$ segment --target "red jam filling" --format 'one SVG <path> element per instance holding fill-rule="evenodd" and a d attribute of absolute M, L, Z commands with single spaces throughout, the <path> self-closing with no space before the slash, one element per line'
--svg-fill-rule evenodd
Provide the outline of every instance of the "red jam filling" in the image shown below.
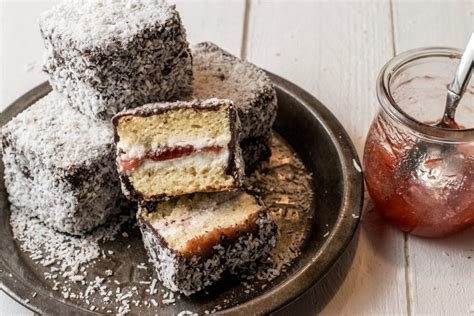
<path fill-rule="evenodd" d="M 223 150 L 223 146 L 208 146 L 196 149 L 193 145 L 187 145 L 186 146 L 166 147 L 160 147 L 157 151 L 153 152 L 149 152 L 144 156 L 139 158 L 129 159 L 124 159 L 118 158 L 118 162 L 122 170 L 126 172 L 130 172 L 135 170 L 141 166 L 145 160 L 163 161 L 185 157 L 197 152 L 212 153 L 218 153 Z"/>

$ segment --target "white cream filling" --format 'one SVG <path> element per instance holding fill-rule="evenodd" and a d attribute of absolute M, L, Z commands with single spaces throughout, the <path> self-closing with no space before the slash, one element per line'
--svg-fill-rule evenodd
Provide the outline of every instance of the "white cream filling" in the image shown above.
<path fill-rule="evenodd" d="M 174 249 L 182 249 L 189 240 L 206 234 L 218 228 L 229 228 L 244 222 L 252 214 L 260 210 L 261 208 L 254 197 L 245 193 L 229 196 L 227 200 L 217 204 L 216 201 L 211 201 L 205 205 L 195 205 L 184 213 L 177 216 L 175 215 L 157 220 L 152 220 L 152 225 L 167 242 L 170 247 Z"/>
<path fill-rule="evenodd" d="M 184 156 L 179 158 L 166 160 L 162 161 L 155 161 L 151 159 L 144 159 L 141 165 L 136 169 L 130 173 L 144 170 L 155 169 L 160 169 L 174 167 L 174 168 L 193 167 L 197 169 L 212 168 L 226 166 L 228 162 L 229 156 L 229 151 L 226 145 L 220 152 L 196 152 L 188 156 Z"/>
<path fill-rule="evenodd" d="M 132 159 L 136 159 L 145 156 L 147 152 L 153 152 L 160 148 L 165 147 L 169 147 L 171 148 L 181 146 L 188 146 L 190 145 L 199 150 L 199 148 L 217 146 L 223 147 L 227 147 L 227 144 L 231 141 L 231 137 L 230 133 L 222 134 L 215 138 L 187 139 L 169 139 L 167 143 L 153 144 L 149 145 L 139 144 L 134 144 L 132 145 L 123 141 L 118 141 L 117 146 L 120 150 L 124 152 L 121 156 L 121 159 L 125 160 Z"/>

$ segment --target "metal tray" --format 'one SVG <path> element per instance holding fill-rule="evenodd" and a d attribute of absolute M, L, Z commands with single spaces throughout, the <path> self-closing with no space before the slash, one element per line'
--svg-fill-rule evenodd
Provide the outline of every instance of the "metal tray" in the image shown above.
<path fill-rule="evenodd" d="M 176 314 L 185 309 L 201 314 L 214 309 L 219 313 L 240 315 L 265 314 L 278 309 L 296 299 L 324 276 L 342 254 L 354 235 L 361 213 L 363 198 L 363 178 L 359 168 L 359 161 L 352 144 L 343 127 L 324 105 L 299 87 L 275 75 L 268 73 L 277 88 L 279 108 L 274 129 L 282 139 L 275 141 L 284 147 L 282 153 L 294 151 L 303 163 L 305 172 L 312 175 L 306 187 L 312 192 L 308 215 L 300 222 L 304 237 L 300 254 L 283 273 L 265 285 L 249 291 L 234 279 L 223 279 L 203 294 L 179 299 L 173 304 L 134 310 L 131 314 Z M 43 314 L 58 314 L 79 315 L 106 312 L 99 308 L 94 311 L 73 300 L 64 299 L 60 292 L 51 290 L 51 283 L 44 280 L 42 268 L 21 251 L 18 242 L 13 237 L 9 223 L 10 211 L 3 180 L 0 183 L 0 267 L 0 287 L 14 299 L 36 312 Z M 146 262 L 145 255 L 141 245 L 139 233 L 132 231 L 126 243 L 133 245 L 132 251 L 125 249 L 127 244 L 119 239 L 104 246 L 114 250 L 121 255 L 103 266 L 114 263 L 126 265 L 128 275 L 139 262 Z M 1 114 L 0 125 L 4 124 L 50 91 L 49 85 L 45 83 L 27 92 Z M 3 162 L 0 166 L 0 177 L 3 179 Z"/>

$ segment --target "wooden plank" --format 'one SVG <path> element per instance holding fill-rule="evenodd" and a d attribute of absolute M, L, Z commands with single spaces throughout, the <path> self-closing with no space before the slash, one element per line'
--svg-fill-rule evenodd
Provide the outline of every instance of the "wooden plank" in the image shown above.
<path fill-rule="evenodd" d="M 454 315 L 474 313 L 474 284 L 472 280 L 474 273 L 474 229 L 470 229 L 456 236 L 441 240 L 429 240 L 409 236 L 407 240 L 408 258 L 408 283 L 411 314 L 447 314 Z M 425 46 L 446 46 L 463 48 L 474 28 L 474 1 L 409 1 L 393 0 L 395 46 L 398 53 L 413 48 Z"/>
<path fill-rule="evenodd" d="M 246 49 L 248 59 L 263 67 L 296 83 L 314 95 L 332 111 L 346 128 L 360 153 L 370 122 L 378 107 L 375 92 L 375 82 L 379 70 L 385 62 L 393 56 L 391 25 L 391 9 L 389 1 L 303 1 L 296 3 L 288 1 L 252 1 L 249 13 L 249 31 Z M 403 234 L 386 225 L 370 207 L 365 211 L 354 261 L 341 287 L 337 291 L 333 288 L 344 277 L 342 269 L 338 266 L 331 273 L 329 281 L 315 287 L 311 299 L 297 302 L 293 310 L 298 312 L 305 310 L 309 315 L 323 308 L 322 314 L 333 315 L 367 315 L 404 314 L 407 310 L 404 259 L 404 249 Z M 322 307 L 332 293 L 336 292 L 328 304 Z"/>
<path fill-rule="evenodd" d="M 367 130 L 378 106 L 375 94 L 375 81 L 379 70 L 392 55 L 392 41 L 390 17 L 390 7 L 388 1 L 349 1 L 322 1 L 312 2 L 302 1 L 297 4 L 284 1 L 273 3 L 265 1 L 252 2 L 250 9 L 249 39 L 247 44 L 248 58 L 260 66 L 272 71 L 296 83 L 313 94 L 328 107 L 341 121 L 351 136 L 360 154 L 361 153 Z"/>
<path fill-rule="evenodd" d="M 432 0 L 413 1 L 405 0 L 392 0 L 393 12 L 395 47 L 397 53 L 414 48 L 430 46 L 442 46 L 455 47 L 463 49 L 467 43 L 470 35 L 474 30 L 474 0 L 452 0 L 448 1 Z"/>
<path fill-rule="evenodd" d="M 197 0 L 193 1 L 187 0 L 171 0 L 176 6 L 181 15 L 184 24 L 187 30 L 188 40 L 192 43 L 196 43 L 204 41 L 210 41 L 214 42 L 221 47 L 238 56 L 240 55 L 245 7 L 245 0 L 230 0 L 226 1 L 212 0 Z"/>
<path fill-rule="evenodd" d="M 2 291 L 0 289 L 0 315 L 7 316 L 7 315 L 24 316 L 30 316 L 35 314 L 30 310 L 24 307 L 15 301 L 10 297 Z"/>
<path fill-rule="evenodd" d="M 41 70 L 42 64 L 42 54 L 44 47 L 42 39 L 39 31 L 38 20 L 40 13 L 52 6 L 55 1 L 2 1 L 0 13 L 0 41 L 1 45 L 0 54 L 0 110 L 2 110 L 17 98 L 30 89 L 48 79 Z"/>

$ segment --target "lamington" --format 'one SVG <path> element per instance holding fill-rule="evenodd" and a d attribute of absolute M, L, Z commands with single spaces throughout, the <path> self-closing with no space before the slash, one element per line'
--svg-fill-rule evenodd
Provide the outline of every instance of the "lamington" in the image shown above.
<path fill-rule="evenodd" d="M 85 233 L 104 223 L 109 216 L 118 212 L 121 195 L 119 181 L 114 162 L 113 128 L 111 124 L 90 119 L 69 106 L 67 100 L 57 92 L 51 92 L 14 118 L 1 128 L 1 139 L 3 155 L 5 185 L 11 205 L 41 220 L 49 226 L 61 232 L 77 235 Z"/>
<path fill-rule="evenodd" d="M 158 101 L 179 100 L 192 92 L 192 61 L 184 27 L 174 5 L 169 5 L 162 1 L 145 0 L 129 1 L 119 0 L 103 1 L 94 0 L 90 1 L 64 1 L 40 16 L 40 28 L 46 50 L 44 56 L 44 71 L 50 76 L 49 80 L 54 89 L 66 96 L 72 106 L 92 118 L 109 119 L 120 110 Z"/>
<path fill-rule="evenodd" d="M 204 42 L 191 46 L 193 57 L 193 97 L 197 99 L 205 99 L 213 97 L 231 99 L 235 105 L 242 124 L 242 128 L 240 141 L 247 170 L 251 171 L 261 161 L 267 160 L 271 154 L 272 126 L 275 120 L 277 112 L 277 98 L 273 83 L 265 72 L 251 63 L 243 61 L 210 42 Z"/>
<path fill-rule="evenodd" d="M 236 274 L 246 270 L 252 263 L 259 262 L 268 257 L 268 253 L 275 247 L 278 237 L 278 231 L 277 227 L 266 210 L 254 196 L 242 191 L 215 193 L 199 193 L 183 196 L 160 202 L 151 202 L 141 205 L 137 216 L 145 247 L 155 267 L 158 277 L 168 289 L 190 295 L 210 285 L 221 277 L 224 270 Z"/>
<path fill-rule="evenodd" d="M 223 99 L 183 101 L 150 104 L 117 114 L 112 121 L 115 128 L 115 139 L 117 150 L 117 164 L 124 194 L 131 200 L 147 201 L 197 192 L 215 192 L 235 189 L 241 186 L 244 168 L 241 150 L 237 142 L 240 123 L 232 101 Z"/>

